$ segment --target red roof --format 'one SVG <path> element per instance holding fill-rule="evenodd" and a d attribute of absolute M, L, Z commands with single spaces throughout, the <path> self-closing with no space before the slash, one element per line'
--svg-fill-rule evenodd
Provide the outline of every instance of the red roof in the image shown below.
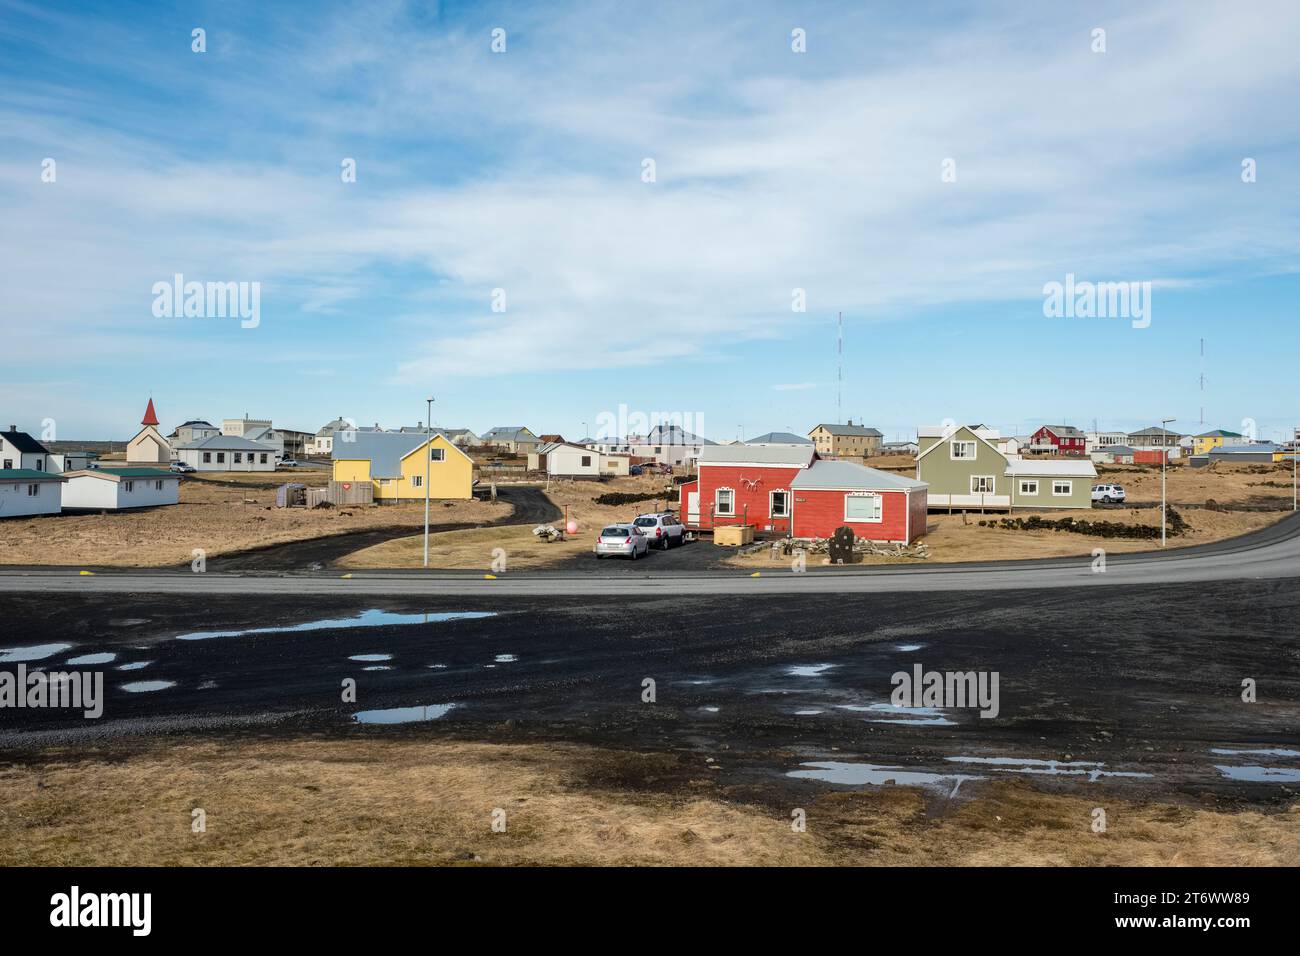
<path fill-rule="evenodd" d="M 143 418 L 141 424 L 147 426 L 158 426 L 159 422 L 156 415 L 152 398 L 149 398 L 147 408 Z"/>

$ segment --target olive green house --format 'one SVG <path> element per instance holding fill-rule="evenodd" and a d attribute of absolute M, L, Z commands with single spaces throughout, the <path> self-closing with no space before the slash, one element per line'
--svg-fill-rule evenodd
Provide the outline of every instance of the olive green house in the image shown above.
<path fill-rule="evenodd" d="M 1091 491 L 1097 472 L 1090 460 L 1058 460 L 1024 459 L 1001 451 L 999 432 L 980 425 L 967 426 L 923 427 L 918 430 L 917 478 L 929 484 L 928 505 L 933 510 L 1011 510 L 1086 509 L 1092 506 Z"/>

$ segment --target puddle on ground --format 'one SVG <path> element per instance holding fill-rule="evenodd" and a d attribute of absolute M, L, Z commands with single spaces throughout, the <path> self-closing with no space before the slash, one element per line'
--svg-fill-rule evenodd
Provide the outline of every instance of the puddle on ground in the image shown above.
<path fill-rule="evenodd" d="M 864 712 L 876 714 L 890 714 L 895 716 L 868 718 L 868 722 L 918 726 L 954 726 L 956 722 L 945 716 L 941 710 L 929 707 L 905 707 L 888 703 L 876 703 L 868 705 L 849 704 L 836 706 L 840 709 L 856 712 Z"/>
<path fill-rule="evenodd" d="M 427 665 L 429 669 L 447 669 L 448 665 L 441 663 L 437 663 L 433 664 Z"/>
<path fill-rule="evenodd" d="M 361 668 L 365 672 L 382 671 L 388 671 L 394 669 L 390 666 L 386 665 L 372 665 Z"/>
<path fill-rule="evenodd" d="M 450 703 L 363 711 L 353 714 L 353 721 L 364 724 L 392 724 L 436 720 L 446 715 L 456 704 Z"/>
<path fill-rule="evenodd" d="M 406 613 L 389 612 L 378 609 L 371 609 L 362 612 L 356 617 L 317 620 L 288 626 L 209 631 L 199 631 L 178 635 L 176 639 L 189 641 L 254 634 L 296 632 L 329 629 L 432 623 L 495 616 L 495 612 L 462 612 Z"/>
<path fill-rule="evenodd" d="M 1211 754 L 1226 756 L 1246 755 L 1259 756 L 1300 757 L 1300 751 L 1281 748 L 1255 749 L 1238 749 L 1216 748 L 1210 750 Z"/>
<path fill-rule="evenodd" d="M 0 649 L 0 663 L 21 662 L 41 660 L 54 656 L 70 649 L 73 645 L 65 643 L 52 643 L 47 644 Z"/>
<path fill-rule="evenodd" d="M 69 665 L 90 665 L 111 663 L 118 656 L 113 652 L 98 652 L 70 658 L 65 663 Z"/>
<path fill-rule="evenodd" d="M 392 659 L 392 655 L 383 653 L 374 653 L 370 654 L 361 654 L 349 656 L 349 660 L 357 662 L 369 662 L 388 661 Z"/>
<path fill-rule="evenodd" d="M 123 671 L 132 671 L 142 669 L 152 663 L 152 661 L 140 661 L 119 665 L 116 669 Z"/>
<path fill-rule="evenodd" d="M 788 771 L 787 776 L 805 779 L 813 779 L 841 785 L 882 785 L 890 782 L 902 786 L 922 786 L 947 790 L 949 796 L 956 796 L 963 781 L 985 779 L 978 776 L 959 774 L 942 774 L 924 771 L 913 771 L 895 767 L 838 761 L 818 761 L 800 764 L 806 769 Z"/>
<path fill-rule="evenodd" d="M 709 713 L 715 714 L 720 712 L 720 708 L 716 706 L 704 706 L 699 709 Z"/>
<path fill-rule="evenodd" d="M 519 659 L 513 654 L 497 654 L 494 659 L 497 663 L 504 663 L 515 662 Z"/>
<path fill-rule="evenodd" d="M 920 644 L 901 644 L 896 646 L 896 650 L 903 652 L 913 652 L 921 650 L 924 646 Z"/>
<path fill-rule="evenodd" d="M 1110 771 L 1104 769 L 1105 763 L 1093 761 L 1065 761 L 1035 758 L 955 756 L 944 758 L 951 762 L 986 765 L 991 771 L 1060 776 L 1087 776 L 1090 783 L 1104 777 L 1151 778 L 1153 774 L 1141 772 Z"/>
<path fill-rule="evenodd" d="M 212 680 L 205 680 L 198 685 L 197 689 L 200 690 L 215 689 L 218 685 L 216 681 Z"/>
<path fill-rule="evenodd" d="M 796 710 L 793 714 L 802 716 L 815 715 L 823 714 L 823 710 L 813 709 L 807 709 L 805 710 Z"/>
<path fill-rule="evenodd" d="M 786 670 L 786 675 L 796 677 L 818 677 L 823 676 L 826 671 L 837 665 L 830 664 L 816 664 L 814 665 L 801 665 L 792 667 Z"/>
<path fill-rule="evenodd" d="M 1293 783 L 1300 782 L 1300 768 L 1288 768 L 1257 766 L 1234 766 L 1216 765 L 1216 769 L 1227 779 L 1244 782 L 1285 783 Z"/>
<path fill-rule="evenodd" d="M 120 685 L 120 689 L 129 693 L 138 693 L 153 692 L 167 689 L 176 685 L 176 681 L 160 680 L 153 680 L 151 681 L 139 681 Z"/>

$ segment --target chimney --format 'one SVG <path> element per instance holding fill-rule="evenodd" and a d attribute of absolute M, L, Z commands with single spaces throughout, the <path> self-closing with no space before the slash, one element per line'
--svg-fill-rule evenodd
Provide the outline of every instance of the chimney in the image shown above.
<path fill-rule="evenodd" d="M 13 432 L 17 431 L 16 426 L 17 425 L 11 424 L 9 427 L 8 431 Z"/>

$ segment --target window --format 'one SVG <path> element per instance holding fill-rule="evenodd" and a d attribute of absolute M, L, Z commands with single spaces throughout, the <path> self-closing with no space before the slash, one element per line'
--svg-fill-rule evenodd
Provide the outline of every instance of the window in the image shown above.
<path fill-rule="evenodd" d="M 581 467 L 590 467 L 592 462 L 591 456 L 581 456 Z"/>
<path fill-rule="evenodd" d="M 410 478 L 412 487 L 418 488 L 423 486 L 423 476 L 419 475 L 414 475 Z"/>
<path fill-rule="evenodd" d="M 445 458 L 445 450 L 441 448 L 430 447 L 430 462 L 442 462 Z"/>
<path fill-rule="evenodd" d="M 225 452 L 217 452 L 217 463 L 225 463 Z"/>
<path fill-rule="evenodd" d="M 729 488 L 719 488 L 715 493 L 715 514 L 730 516 L 735 514 L 734 490 Z"/>
<path fill-rule="evenodd" d="M 32 483 L 27 486 L 27 492 L 28 496 L 39 496 L 40 485 L 36 483 Z"/>
<path fill-rule="evenodd" d="M 133 492 L 134 488 L 134 481 L 127 481 L 123 483 L 125 492 L 129 493 Z"/>
<path fill-rule="evenodd" d="M 845 520 L 857 522 L 873 522 L 877 523 L 882 521 L 882 499 L 879 494 L 863 492 L 856 492 L 845 495 Z"/>
<path fill-rule="evenodd" d="M 970 460 L 976 458 L 976 443 L 973 441 L 954 441 L 950 443 L 950 457 L 954 460 Z"/>
<path fill-rule="evenodd" d="M 35 464 L 35 470 L 43 470 L 43 459 L 36 459 Z"/>
<path fill-rule="evenodd" d="M 970 485 L 972 495 L 985 494 L 991 494 L 995 493 L 995 476 L 971 476 Z"/>
<path fill-rule="evenodd" d="M 790 517 L 790 501 L 788 491 L 781 490 L 771 492 L 770 497 L 770 516 L 774 518 L 786 518 Z"/>
<path fill-rule="evenodd" d="M 242 463 L 242 453 L 236 451 L 233 456 L 233 461 L 236 465 Z M 250 457 L 250 464 L 251 462 L 251 455 Z"/>
<path fill-rule="evenodd" d="M 1069 496 L 1072 492 L 1072 481 L 1054 480 L 1052 487 L 1052 494 L 1055 496 Z"/>
<path fill-rule="evenodd" d="M 159 479 L 155 481 L 154 487 L 156 491 L 163 491 L 163 479 Z"/>
<path fill-rule="evenodd" d="M 662 454 L 662 446 L 656 446 L 654 450 L 654 455 L 658 455 Z"/>
<path fill-rule="evenodd" d="M 204 463 L 211 463 L 212 459 L 212 456 L 210 452 L 202 452 L 202 459 Z"/>
<path fill-rule="evenodd" d="M 1019 484 L 1020 494 L 1026 496 L 1036 496 L 1039 492 L 1039 482 L 1036 480 L 1021 480 Z"/>
<path fill-rule="evenodd" d="M 260 463 L 264 464 L 267 463 L 267 453 L 260 453 Z"/>
<path fill-rule="evenodd" d="M 13 468 L 13 459 L 4 459 L 3 465 L 4 469 L 9 470 Z"/>

